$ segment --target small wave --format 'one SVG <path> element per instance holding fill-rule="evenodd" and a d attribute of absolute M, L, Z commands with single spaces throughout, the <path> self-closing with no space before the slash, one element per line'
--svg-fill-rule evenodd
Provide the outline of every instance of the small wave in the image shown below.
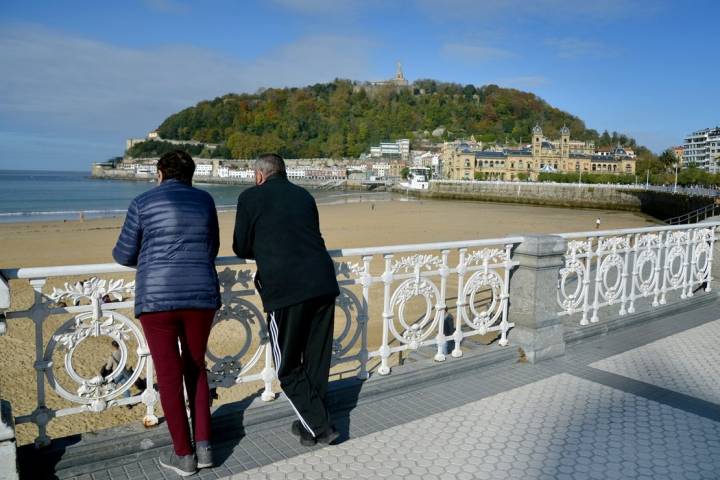
<path fill-rule="evenodd" d="M 108 214 L 126 213 L 128 209 L 110 209 L 106 210 L 73 210 L 51 211 L 36 211 L 14 212 L 0 212 L 0 217 L 27 216 L 45 216 L 68 215 L 77 215 L 81 214 L 100 215 Z"/>

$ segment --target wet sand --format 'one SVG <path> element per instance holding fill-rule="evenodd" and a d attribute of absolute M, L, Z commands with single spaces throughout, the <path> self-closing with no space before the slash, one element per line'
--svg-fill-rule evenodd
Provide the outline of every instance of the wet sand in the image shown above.
<path fill-rule="evenodd" d="M 601 219 L 603 229 L 614 229 L 649 226 L 655 223 L 645 216 L 626 212 L 593 210 L 579 210 L 519 205 L 448 201 L 390 201 L 325 205 L 320 206 L 321 229 L 329 249 L 491 238 L 527 233 L 553 233 L 594 230 L 596 217 Z M 112 262 L 111 251 L 122 224 L 122 217 L 97 220 L 0 225 L 0 268 L 64 265 Z M 35 359 L 34 330 L 30 319 L 9 320 L 8 333 L 0 339 L 0 396 L 11 401 L 15 415 L 31 413 L 36 405 L 36 391 L 33 364 Z M 51 436 L 55 437 L 132 422 L 140 422 L 145 411 L 141 405 L 131 409 L 117 408 L 98 414 L 84 414 L 51 420 L 49 431 Z M 92 375 L 109 353 L 108 340 L 103 338 L 85 342 L 75 356 L 81 374 Z M 217 356 L 232 354 L 244 339 L 232 321 L 217 326 L 211 337 L 210 347 Z M 232 256 L 231 243 L 234 215 L 231 211 L 220 214 L 221 244 L 220 256 Z M 32 293 L 25 281 L 13 281 L 12 310 L 23 310 L 31 305 Z M 238 400 L 257 391 L 261 384 L 255 382 L 220 390 L 220 403 Z M 376 301 L 370 308 L 369 344 L 377 343 L 379 333 L 378 306 Z M 57 315 L 48 319 L 43 329 L 46 341 L 69 315 Z M 18 439 L 21 444 L 32 442 L 36 435 L 36 427 L 21 424 L 18 428 Z M 56 408 L 71 405 L 48 390 L 48 404 Z M 54 279 L 44 288 L 47 292 L 67 279 Z M 342 320 L 336 316 L 336 331 L 342 328 Z"/>

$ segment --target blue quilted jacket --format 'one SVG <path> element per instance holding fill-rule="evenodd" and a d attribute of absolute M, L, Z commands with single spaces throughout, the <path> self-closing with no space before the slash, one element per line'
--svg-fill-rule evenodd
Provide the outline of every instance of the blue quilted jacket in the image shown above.
<path fill-rule="evenodd" d="M 147 192 L 138 196 L 131 202 L 121 233 L 113 251 L 114 260 L 121 265 L 137 266 L 135 298 L 135 317 L 145 313 L 185 309 L 216 309 L 220 307 L 220 299 L 218 279 L 214 263 L 219 247 L 219 237 L 217 213 L 213 199 L 208 193 L 170 178 Z"/>

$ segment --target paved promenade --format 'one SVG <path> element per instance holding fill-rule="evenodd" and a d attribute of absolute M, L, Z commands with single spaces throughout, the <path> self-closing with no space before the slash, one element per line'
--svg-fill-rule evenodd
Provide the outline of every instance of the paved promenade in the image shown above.
<path fill-rule="evenodd" d="M 717 301 L 571 344 L 564 357 L 534 365 L 517 361 L 513 347 L 446 361 L 443 365 L 429 365 L 430 360 L 421 360 L 397 369 L 392 375 L 336 391 L 334 398 L 338 425 L 345 434 L 339 446 L 303 448 L 289 432 L 290 411 L 282 398 L 272 404 L 272 416 L 256 421 L 269 407 L 250 409 L 244 417 L 224 417 L 217 453 L 223 464 L 192 478 L 271 479 L 391 478 L 506 479 L 598 479 L 623 478 L 672 479 L 716 479 L 720 477 L 720 348 L 720 309 Z M 57 477 L 84 480 L 156 479 L 177 478 L 160 470 L 157 464 L 162 428 L 142 439 L 150 449 L 100 461 L 61 461 L 57 466 Z M 243 421 L 244 430 L 239 425 L 227 426 L 234 421 Z"/>

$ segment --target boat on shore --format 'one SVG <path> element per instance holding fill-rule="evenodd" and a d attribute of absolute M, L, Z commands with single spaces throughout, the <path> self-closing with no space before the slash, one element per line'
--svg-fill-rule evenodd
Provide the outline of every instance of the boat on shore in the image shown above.
<path fill-rule="evenodd" d="M 429 190 L 429 182 L 431 173 L 430 168 L 420 167 L 411 168 L 405 181 L 399 183 L 400 187 L 409 190 Z"/>

